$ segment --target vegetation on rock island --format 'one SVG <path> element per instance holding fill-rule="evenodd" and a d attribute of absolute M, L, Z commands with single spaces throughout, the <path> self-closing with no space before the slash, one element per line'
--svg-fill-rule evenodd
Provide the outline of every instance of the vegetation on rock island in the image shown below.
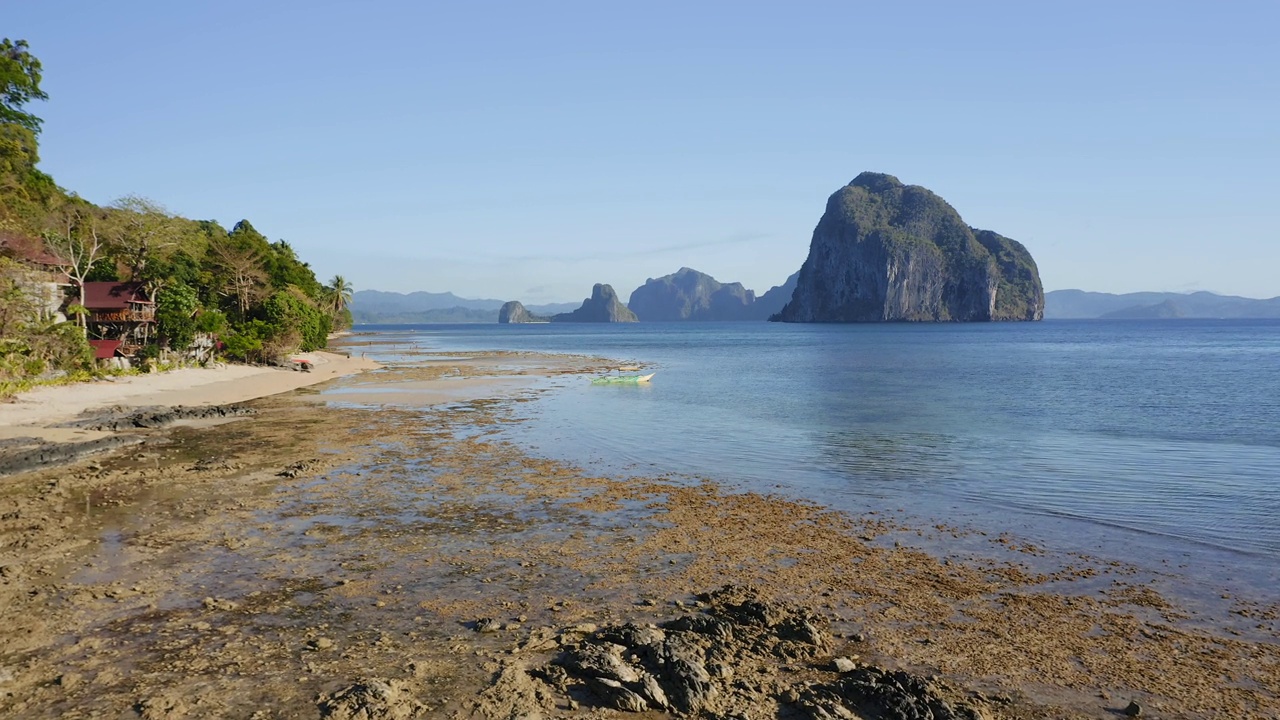
<path fill-rule="evenodd" d="M 330 331 L 350 326 L 351 285 L 340 275 L 324 285 L 284 240 L 271 241 L 245 219 L 226 230 L 215 221 L 189 219 L 174 214 L 152 200 L 131 195 L 100 206 L 62 188 L 37 167 L 41 119 L 30 111 L 30 103 L 49 99 L 41 89 L 42 67 L 24 40 L 0 42 L 0 397 L 40 382 L 82 379 L 107 370 L 102 360 L 114 355 L 138 361 L 203 362 L 219 357 L 244 362 L 275 362 L 296 351 L 323 348 Z M 117 370 L 128 363 L 114 361 Z"/>

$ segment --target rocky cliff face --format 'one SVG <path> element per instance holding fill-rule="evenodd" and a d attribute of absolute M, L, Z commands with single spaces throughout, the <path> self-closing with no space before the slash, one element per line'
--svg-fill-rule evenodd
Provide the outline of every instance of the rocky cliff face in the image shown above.
<path fill-rule="evenodd" d="M 637 322 L 637 316 L 618 300 L 616 293 L 610 285 L 604 284 L 595 284 L 593 288 L 592 296 L 584 301 L 581 307 L 569 313 L 557 314 L 551 318 L 551 322 Z"/>
<path fill-rule="evenodd" d="M 809 254 L 800 271 L 793 297 L 777 318 L 789 322 L 966 321 L 1015 320 L 1039 320 L 1043 317 L 1044 297 L 1034 260 L 1021 244 L 989 231 L 978 231 L 966 225 L 952 206 L 925 188 L 904 185 L 894 176 L 864 172 L 829 198 L 825 212 L 814 231 Z"/>
<path fill-rule="evenodd" d="M 499 311 L 498 322 L 504 324 L 547 322 L 548 318 L 535 315 L 531 313 L 518 301 L 509 301 L 502 306 Z"/>
<path fill-rule="evenodd" d="M 649 280 L 631 294 L 628 306 L 641 321 L 720 320 L 741 320 L 756 319 L 751 309 L 756 301 L 754 292 L 746 289 L 739 283 L 722 284 L 709 275 L 685 267 L 673 274 Z"/>

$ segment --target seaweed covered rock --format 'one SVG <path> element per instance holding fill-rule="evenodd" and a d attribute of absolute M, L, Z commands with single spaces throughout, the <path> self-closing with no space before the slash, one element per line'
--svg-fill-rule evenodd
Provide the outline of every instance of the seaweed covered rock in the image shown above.
<path fill-rule="evenodd" d="M 781 717 L 852 718 L 975 720 L 983 716 L 972 705 L 945 700 L 923 677 L 853 662 L 833 663 L 830 658 L 835 643 L 822 619 L 805 608 L 764 599 L 751 587 L 729 586 L 697 596 L 704 610 L 682 615 L 658 626 L 629 623 L 602 627 L 562 646 L 552 664 L 533 674 L 556 687 L 560 693 L 582 699 L 587 705 L 627 712 L 661 712 L 679 716 L 742 718 L 760 711 Z"/>

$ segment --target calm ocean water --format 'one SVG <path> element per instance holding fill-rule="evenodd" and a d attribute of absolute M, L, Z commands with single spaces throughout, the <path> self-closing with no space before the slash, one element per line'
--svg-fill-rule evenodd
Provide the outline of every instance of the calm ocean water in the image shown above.
<path fill-rule="evenodd" d="M 653 365 L 658 373 L 649 387 L 592 386 L 583 380 L 543 397 L 515 436 L 541 454 L 582 463 L 604 472 L 703 476 L 743 487 L 796 496 L 850 511 L 883 510 L 993 533 L 1007 532 L 1059 550 L 1123 560 L 1169 571 L 1207 586 L 1240 588 L 1280 598 L 1280 358 L 1280 321 L 1050 321 L 1008 324 L 789 325 L 770 323 L 697 323 L 617 325 L 507 325 L 367 326 L 361 327 L 436 350 L 522 350 L 595 354 Z"/>

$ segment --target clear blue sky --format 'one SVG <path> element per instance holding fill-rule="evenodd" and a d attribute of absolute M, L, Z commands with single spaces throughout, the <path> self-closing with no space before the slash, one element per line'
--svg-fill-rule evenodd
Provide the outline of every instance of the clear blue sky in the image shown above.
<path fill-rule="evenodd" d="M 3 0 L 0 35 L 26 39 L 43 63 L 49 101 L 30 108 L 45 119 L 41 167 L 63 185 L 100 204 L 134 192 L 183 215 L 231 224 L 244 217 L 272 239 L 288 239 L 323 278 L 343 273 L 359 289 L 455 291 L 458 295 L 539 302 L 580 300 L 595 282 L 610 282 L 624 298 L 645 280 L 689 266 L 762 292 L 799 268 L 827 196 L 865 169 L 886 172 L 936 191 L 973 224 L 1020 240 L 1034 253 L 1047 289 L 1216 291 L 1264 298 L 1280 294 L 1280 2 L 861 3 L 857 2 L 261 2 L 92 2 Z"/>

